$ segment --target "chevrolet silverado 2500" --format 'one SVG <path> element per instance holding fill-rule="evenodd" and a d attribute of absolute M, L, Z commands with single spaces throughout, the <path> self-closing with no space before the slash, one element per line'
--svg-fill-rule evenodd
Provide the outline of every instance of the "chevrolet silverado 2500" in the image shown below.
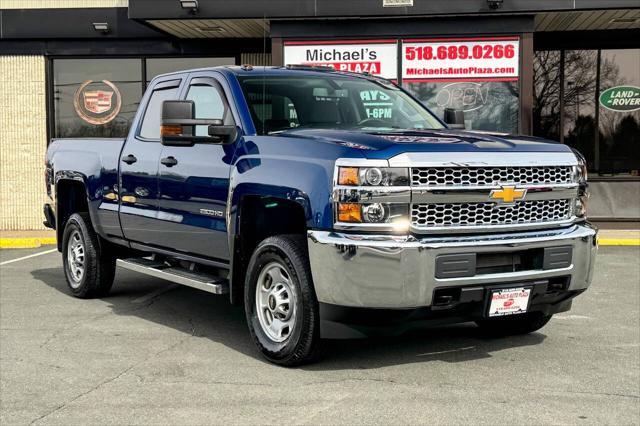
<path fill-rule="evenodd" d="M 230 298 L 231 303 L 244 305 L 249 331 L 261 353 L 275 364 L 297 365 L 317 358 L 322 337 L 360 337 L 403 330 L 416 324 L 473 321 L 488 332 L 503 335 L 534 332 L 544 326 L 555 313 L 569 310 L 573 299 L 590 285 L 596 250 L 595 231 L 585 219 L 587 190 L 584 158 L 565 145 L 531 137 L 465 132 L 446 125 L 406 91 L 385 80 L 365 75 L 301 67 L 240 67 L 193 70 L 158 76 L 149 84 L 126 139 L 53 139 L 46 157 L 46 182 L 51 202 L 45 205 L 45 223 L 56 230 L 70 293 L 81 298 L 106 296 L 112 286 L 116 265 Z"/>

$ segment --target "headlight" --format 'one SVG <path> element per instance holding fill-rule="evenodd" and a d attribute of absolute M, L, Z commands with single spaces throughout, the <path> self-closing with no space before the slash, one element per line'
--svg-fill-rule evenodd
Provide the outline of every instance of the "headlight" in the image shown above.
<path fill-rule="evenodd" d="M 405 168 L 366 167 L 339 167 L 338 176 L 338 185 L 355 186 L 405 186 L 409 185 L 409 171 Z"/>
<path fill-rule="evenodd" d="M 387 218 L 388 211 L 383 204 L 379 203 L 374 203 L 362 206 L 362 217 L 365 222 L 374 223 L 384 223 Z"/>
<path fill-rule="evenodd" d="M 587 166 L 585 163 L 581 163 L 576 166 L 574 166 L 574 181 L 579 183 L 587 181 Z"/>
<path fill-rule="evenodd" d="M 408 228 L 408 205 L 395 203 L 337 203 L 337 215 L 338 222 L 356 224 L 371 224 L 386 225 L 391 228 L 401 230 Z"/>
<path fill-rule="evenodd" d="M 574 181 L 579 183 L 587 181 L 587 163 L 585 158 L 580 152 L 575 149 L 572 149 L 578 160 L 578 165 L 574 166 L 573 171 L 574 177 Z"/>
<path fill-rule="evenodd" d="M 578 164 L 573 168 L 574 180 L 578 185 L 578 196 L 575 201 L 574 208 L 574 215 L 580 218 L 585 217 L 587 213 L 587 202 L 590 195 L 588 191 L 587 174 L 587 163 L 585 158 L 578 150 L 572 149 L 578 160 Z"/>

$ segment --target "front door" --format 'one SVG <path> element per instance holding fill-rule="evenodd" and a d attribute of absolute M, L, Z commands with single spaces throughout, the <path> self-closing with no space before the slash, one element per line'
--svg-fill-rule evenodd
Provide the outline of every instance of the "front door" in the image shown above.
<path fill-rule="evenodd" d="M 160 142 L 160 121 L 162 104 L 164 100 L 177 100 L 179 95 L 180 80 L 174 80 L 162 81 L 155 84 L 150 94 L 144 97 L 141 105 L 147 105 L 146 109 L 138 119 L 140 126 L 136 129 L 132 129 L 121 154 L 120 163 L 120 174 L 121 178 L 119 191 L 120 209 L 120 221 L 125 238 L 131 241 L 149 245 L 168 246 L 168 241 L 163 241 L 159 231 L 163 224 L 158 219 L 158 171 L 162 146 Z"/>
<path fill-rule="evenodd" d="M 232 159 L 236 144 L 197 143 L 192 146 L 163 146 L 160 158 L 159 177 L 159 217 L 163 222 L 162 231 L 163 239 L 171 240 L 172 248 L 185 253 L 208 257 L 216 260 L 227 261 L 230 257 L 227 236 L 227 198 L 229 191 L 229 177 Z M 196 118 L 201 119 L 222 119 L 227 126 L 235 123 L 222 87 L 216 79 L 209 77 L 195 77 L 190 80 L 185 99 L 194 101 Z M 195 135 L 205 137 L 208 133 L 207 126 L 196 126 Z"/>

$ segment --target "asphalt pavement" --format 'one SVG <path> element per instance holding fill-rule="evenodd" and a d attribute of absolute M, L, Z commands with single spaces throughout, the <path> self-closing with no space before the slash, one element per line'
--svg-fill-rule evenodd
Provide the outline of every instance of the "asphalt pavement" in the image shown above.
<path fill-rule="evenodd" d="M 328 342 L 324 361 L 310 366 L 290 370 L 269 364 L 260 357 L 250 339 L 242 309 L 228 305 L 227 299 L 119 269 L 111 296 L 98 300 L 79 300 L 70 296 L 64 280 L 59 252 L 52 252 L 21 260 L 25 256 L 52 250 L 47 246 L 36 250 L 0 250 L 0 425 L 27 424 L 505 424 L 640 424 L 640 247 L 601 247 L 593 287 L 575 300 L 572 311 L 557 315 L 540 333 L 501 339 L 484 339 L 473 324 L 424 329 L 399 338 Z"/>

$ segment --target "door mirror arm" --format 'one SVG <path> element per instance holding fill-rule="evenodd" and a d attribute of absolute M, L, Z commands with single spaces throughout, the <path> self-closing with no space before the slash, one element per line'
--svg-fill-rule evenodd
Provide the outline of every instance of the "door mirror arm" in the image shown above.
<path fill-rule="evenodd" d="M 219 139 L 222 144 L 232 143 L 237 139 L 238 135 L 238 131 L 236 125 L 211 124 L 208 128 L 208 133 L 210 137 Z"/>

